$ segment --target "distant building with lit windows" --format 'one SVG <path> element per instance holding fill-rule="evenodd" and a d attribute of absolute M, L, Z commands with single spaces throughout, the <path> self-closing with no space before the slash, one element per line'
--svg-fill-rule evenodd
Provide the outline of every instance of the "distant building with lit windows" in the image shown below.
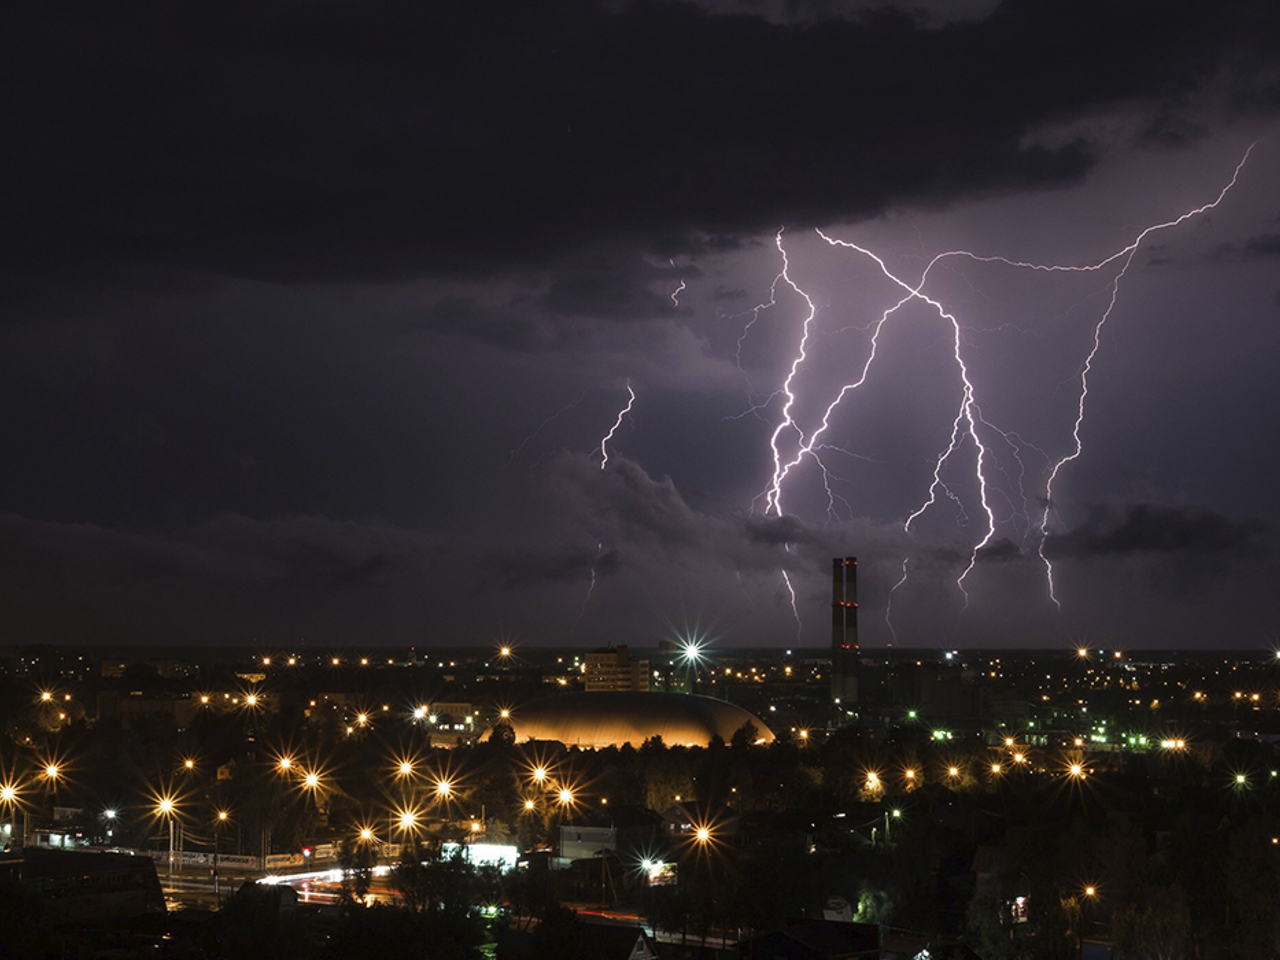
<path fill-rule="evenodd" d="M 633 660 L 626 645 L 614 647 L 600 649 L 586 653 L 584 677 L 586 692 L 649 692 L 649 660 Z"/>

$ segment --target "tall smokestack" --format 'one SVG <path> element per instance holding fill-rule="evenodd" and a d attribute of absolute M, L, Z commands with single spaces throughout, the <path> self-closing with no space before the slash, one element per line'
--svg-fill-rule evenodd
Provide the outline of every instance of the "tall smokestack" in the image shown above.
<path fill-rule="evenodd" d="M 859 652 L 857 618 L 858 607 L 857 594 L 857 560 L 853 557 L 833 559 L 832 676 L 832 700 L 846 708 L 858 703 L 858 682 Z"/>

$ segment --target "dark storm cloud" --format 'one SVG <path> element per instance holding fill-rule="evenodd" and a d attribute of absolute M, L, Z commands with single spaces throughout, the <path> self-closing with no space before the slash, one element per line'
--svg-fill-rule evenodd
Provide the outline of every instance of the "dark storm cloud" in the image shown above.
<path fill-rule="evenodd" d="M 1004 562 L 1023 559 L 1024 555 L 1019 545 L 1006 538 L 1001 538 L 989 544 L 977 551 L 977 559 L 981 562 Z"/>
<path fill-rule="evenodd" d="M 455 336 L 467 337 L 494 346 L 512 349 L 527 350 L 546 342 L 545 332 L 533 318 L 510 306 L 485 307 L 472 300 L 454 296 L 448 296 L 427 308 L 413 322 L 414 328 Z"/>
<path fill-rule="evenodd" d="M 1179 96 L 1232 62 L 1237 90 L 1273 66 L 1280 41 L 1280 8 L 1262 0 L 1217 3 L 1008 0 L 986 18 L 927 27 L 905 13 L 875 12 L 792 26 L 753 16 L 712 15 L 692 5 L 665 1 L 602 6 L 580 0 L 535 5 L 509 0 L 483 4 L 417 3 L 21 6 L 6 26 L 21 42 L 5 58 L 4 271 L 15 294 L 48 285 L 74 268 L 82 282 L 99 283 L 123 264 L 146 263 L 285 281 L 331 281 L 497 270 L 514 263 L 548 262 L 607 238 L 623 238 L 668 256 L 783 222 L 799 225 L 876 213 L 886 205 L 1073 181 L 1091 166 L 1091 144 L 1028 145 L 1036 127 L 1114 103 L 1144 101 L 1184 140 L 1196 132 L 1176 106 Z M 560 289 L 567 303 L 589 308 L 592 290 Z"/>
<path fill-rule="evenodd" d="M 306 516 L 266 521 L 227 515 L 188 527 L 130 530 L 92 524 L 39 521 L 0 513 L 0 601 L 6 611 L 7 636 L 32 640 L 160 642 L 307 637 L 340 641 L 374 628 L 407 638 L 405 623 L 427 621 L 423 598 L 432 598 L 431 584 L 444 590 L 453 555 L 427 536 L 380 523 L 359 524 Z"/>
<path fill-rule="evenodd" d="M 1254 237 L 1247 241 L 1244 248 L 1246 255 L 1261 257 L 1275 257 L 1280 256 L 1280 233 L 1272 233 Z"/>
<path fill-rule="evenodd" d="M 1219 558 L 1257 554 L 1271 538 L 1272 530 L 1264 523 L 1254 520 L 1237 521 L 1207 509 L 1177 506 L 1135 505 L 1123 509 L 1095 507 L 1084 522 L 1069 532 L 1051 536 L 1046 545 L 1046 553 L 1052 557 L 1097 557 L 1145 554 L 1180 554 L 1214 556 Z"/>
<path fill-rule="evenodd" d="M 486 582 L 495 582 L 504 589 L 510 590 L 553 583 L 588 582 L 592 576 L 606 576 L 616 574 L 622 568 L 618 551 L 596 552 L 566 547 L 555 553 L 524 552 L 503 556 L 492 556 L 483 561 L 482 568 L 487 574 Z"/>
<path fill-rule="evenodd" d="M 1267 233 L 1250 238 L 1242 244 L 1230 243 L 1221 244 L 1206 254 L 1206 258 L 1212 262 L 1242 262 L 1250 260 L 1280 257 L 1280 233 Z"/>
<path fill-rule="evenodd" d="M 636 267 L 629 263 L 624 270 L 620 265 L 624 259 L 593 257 L 562 266 L 547 292 L 541 299 L 541 306 L 552 313 L 572 317 L 584 316 L 608 319 L 641 319 L 669 313 L 674 305 L 668 294 L 655 294 L 653 284 L 659 280 L 674 289 L 680 281 L 693 279 L 699 275 L 697 268 Z"/>
<path fill-rule="evenodd" d="M 769 544 L 792 544 L 813 542 L 819 539 L 819 531 L 815 531 L 798 518 L 793 516 L 771 517 L 750 516 L 745 521 L 745 527 L 748 535 L 753 542 Z"/>

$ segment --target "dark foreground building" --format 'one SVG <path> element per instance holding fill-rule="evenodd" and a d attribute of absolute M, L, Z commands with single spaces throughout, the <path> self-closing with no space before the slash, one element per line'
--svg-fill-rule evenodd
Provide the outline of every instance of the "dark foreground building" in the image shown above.
<path fill-rule="evenodd" d="M 149 858 L 121 853 L 70 851 L 28 848 L 0 859 L 0 882 L 14 883 L 39 898 L 43 922 L 56 925 L 76 925 L 165 915 L 166 909 L 154 864 Z"/>

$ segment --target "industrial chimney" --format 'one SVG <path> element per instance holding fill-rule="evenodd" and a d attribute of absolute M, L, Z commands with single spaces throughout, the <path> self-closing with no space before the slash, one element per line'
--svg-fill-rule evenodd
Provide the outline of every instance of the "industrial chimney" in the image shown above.
<path fill-rule="evenodd" d="M 831 660 L 832 664 L 832 701 L 847 709 L 858 703 L 859 649 L 857 623 L 858 606 L 857 597 L 857 558 L 833 558 L 833 607 Z"/>

